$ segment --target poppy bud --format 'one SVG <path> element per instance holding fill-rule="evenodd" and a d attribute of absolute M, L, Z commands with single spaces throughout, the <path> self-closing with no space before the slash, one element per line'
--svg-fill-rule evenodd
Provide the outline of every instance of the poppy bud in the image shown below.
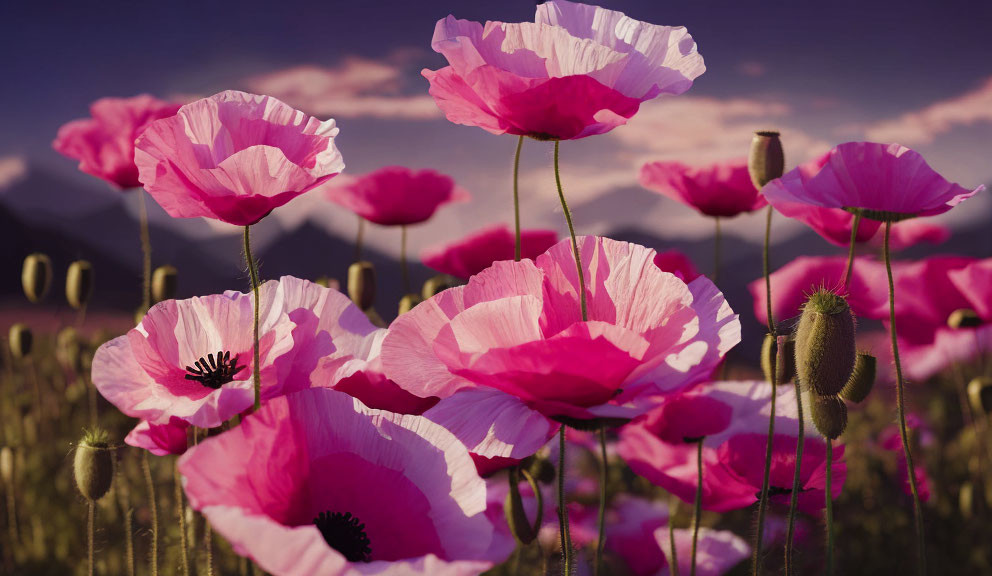
<path fill-rule="evenodd" d="M 757 131 L 752 139 L 748 163 L 748 169 L 753 184 L 759 190 L 770 181 L 782 176 L 784 172 L 784 153 L 780 138 L 780 134 L 776 131 Z"/>
<path fill-rule="evenodd" d="M 992 413 L 992 378 L 983 377 L 979 377 L 972 380 L 968 386 L 968 396 L 973 409 L 976 413 L 983 414 Z"/>
<path fill-rule="evenodd" d="M 51 261 L 47 255 L 39 253 L 34 253 L 27 256 L 23 262 L 22 273 L 22 287 L 25 294 L 29 301 L 33 303 L 41 302 L 47 294 L 50 288 L 52 277 L 52 266 Z"/>
<path fill-rule="evenodd" d="M 109 443 L 109 436 L 106 431 L 98 429 L 86 432 L 76 449 L 74 460 L 74 473 L 77 486 L 81 494 L 89 500 L 94 501 L 99 499 L 109 491 L 113 477 L 112 449 Z"/>
<path fill-rule="evenodd" d="M 30 329 L 24 323 L 18 323 L 11 326 L 9 332 L 9 345 L 12 356 L 17 359 L 24 359 L 31 355 L 33 344 L 33 335 Z"/>
<path fill-rule="evenodd" d="M 554 481 L 556 472 L 554 466 L 546 458 L 538 456 L 533 456 L 527 464 L 527 469 L 531 476 L 539 482 L 543 484 L 550 484 Z"/>
<path fill-rule="evenodd" d="M 857 355 L 854 369 L 847 383 L 844 387 L 840 394 L 843 399 L 851 402 L 858 403 L 862 402 L 868 396 L 872 389 L 876 378 L 877 368 L 877 361 L 875 357 L 865 352 L 859 352 Z"/>
<path fill-rule="evenodd" d="M 455 284 L 450 276 L 446 275 L 438 275 L 428 279 L 424 284 L 422 290 L 422 298 L 426 300 L 445 290 L 454 286 Z"/>
<path fill-rule="evenodd" d="M 66 327 L 59 332 L 56 338 L 56 356 L 59 361 L 65 368 L 77 373 L 82 372 L 82 359 L 83 345 L 82 340 L 77 330 L 73 327 Z"/>
<path fill-rule="evenodd" d="M 948 318 L 947 322 L 948 326 L 954 329 L 978 327 L 982 325 L 982 321 L 975 311 L 970 309 L 957 309 Z"/>
<path fill-rule="evenodd" d="M 0 450 L 0 477 L 5 485 L 10 486 L 13 481 L 14 459 L 13 450 L 8 446 L 3 446 Z"/>
<path fill-rule="evenodd" d="M 399 304 L 398 314 L 401 315 L 413 309 L 418 304 L 423 301 L 420 295 L 411 293 L 403 296 L 400 301 Z"/>
<path fill-rule="evenodd" d="M 797 375 L 802 383 L 812 387 L 820 396 L 834 396 L 840 393 L 848 381 L 854 368 L 856 356 L 855 329 L 854 318 L 844 297 L 827 290 L 820 290 L 809 296 L 805 305 L 796 331 L 795 346 L 795 366 Z"/>
<path fill-rule="evenodd" d="M 767 382 L 772 382 L 772 366 L 775 365 L 778 373 L 776 384 L 781 385 L 791 382 L 795 375 L 795 342 L 792 338 L 779 337 L 784 344 L 783 356 L 778 356 L 777 337 L 767 333 L 761 349 L 761 365 Z M 782 366 L 777 365 L 778 359 L 782 359 Z"/>
<path fill-rule="evenodd" d="M 541 493 L 535 481 L 527 472 L 523 474 L 530 484 L 538 501 L 538 509 L 533 526 L 526 515 L 519 489 L 521 470 L 515 467 L 510 470 L 508 478 L 509 482 L 509 492 L 504 502 L 504 514 L 511 532 L 516 540 L 523 545 L 531 543 L 537 536 L 542 520 L 543 506 L 541 500 Z"/>
<path fill-rule="evenodd" d="M 67 272 L 66 283 L 66 298 L 71 307 L 78 310 L 84 307 L 90 299 L 93 289 L 93 271 L 92 266 L 88 261 L 82 260 L 77 260 L 70 264 Z"/>
<path fill-rule="evenodd" d="M 375 270 L 371 262 L 365 261 L 359 261 L 350 265 L 348 272 L 348 293 L 353 302 L 362 310 L 366 310 L 372 307 L 374 303 L 376 292 L 376 281 Z"/>
<path fill-rule="evenodd" d="M 846 429 L 847 421 L 847 409 L 845 403 L 836 396 L 822 396 L 811 390 L 810 397 L 811 418 L 818 431 L 825 437 L 833 440 L 839 437 Z"/>
<path fill-rule="evenodd" d="M 178 290 L 178 271 L 174 266 L 166 265 L 155 269 L 152 276 L 151 287 L 151 296 L 154 303 L 175 298 Z"/>

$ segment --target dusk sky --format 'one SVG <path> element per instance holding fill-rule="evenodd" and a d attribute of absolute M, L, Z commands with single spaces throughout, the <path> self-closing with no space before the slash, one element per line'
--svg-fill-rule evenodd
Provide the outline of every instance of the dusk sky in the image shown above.
<path fill-rule="evenodd" d="M 246 0 L 238 3 L 202 2 L 6 3 L 0 14 L 4 123 L 0 139 L 0 188 L 35 171 L 53 172 L 73 184 L 77 201 L 49 208 L 54 211 L 81 211 L 86 205 L 122 201 L 99 180 L 76 172 L 75 164 L 50 150 L 51 141 L 61 123 L 86 115 L 89 103 L 103 96 L 130 96 L 141 92 L 188 100 L 232 87 L 272 95 L 319 117 L 336 117 L 342 132 L 338 141 L 349 174 L 359 174 L 392 163 L 449 172 L 475 198 L 470 203 L 444 208 L 430 225 L 410 233 L 413 249 L 456 238 L 485 224 L 510 220 L 510 169 L 515 139 L 448 123 L 433 103 L 419 70 L 444 66 L 444 59 L 429 48 L 435 22 L 450 13 L 464 19 L 517 21 L 533 19 L 533 1 L 388 0 L 376 2 L 316 2 Z M 970 187 L 992 181 L 992 3 L 961 0 L 934 2 L 877 1 L 787 2 L 604 0 L 600 4 L 652 23 L 688 27 L 708 68 L 687 94 L 646 103 L 629 124 L 607 135 L 562 144 L 563 177 L 580 232 L 602 233 L 620 227 L 637 227 L 662 237 L 703 238 L 712 224 L 637 186 L 637 170 L 647 160 L 675 159 L 695 163 L 744 156 L 753 129 L 781 129 L 790 166 L 845 140 L 862 139 L 901 143 L 918 150 L 949 179 Z M 524 225 L 564 229 L 554 190 L 550 143 L 526 142 L 522 170 Z M 354 234 L 354 217 L 314 193 L 280 209 L 265 224 L 270 236 L 310 219 L 344 238 Z M 957 227 L 988 217 L 992 201 L 978 197 L 971 210 L 950 212 L 947 220 Z M 762 233 L 755 218 L 743 217 L 729 224 L 727 233 L 753 239 Z M 226 225 L 177 223 L 187 234 L 239 233 Z M 394 252 L 399 235 L 374 229 L 367 238 L 373 245 Z M 785 241 L 799 226 L 784 222 L 775 239 Z M 163 224 L 170 219 L 157 207 L 152 218 Z"/>

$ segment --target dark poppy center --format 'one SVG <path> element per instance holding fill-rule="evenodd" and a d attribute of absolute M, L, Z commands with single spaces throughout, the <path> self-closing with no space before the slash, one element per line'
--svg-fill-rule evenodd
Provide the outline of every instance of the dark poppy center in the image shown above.
<path fill-rule="evenodd" d="M 187 373 L 184 379 L 198 382 L 204 386 L 213 389 L 218 389 L 225 384 L 233 381 L 237 373 L 243 369 L 245 365 L 238 365 L 239 355 L 232 359 L 229 352 L 219 352 L 215 355 L 208 353 L 206 359 L 202 357 L 195 363 L 195 367 L 186 366 Z"/>
<path fill-rule="evenodd" d="M 768 489 L 768 493 L 769 497 L 773 497 L 785 495 L 789 495 L 793 492 L 791 487 L 782 487 L 778 486 L 770 485 Z M 809 490 L 800 486 L 799 493 L 807 492 Z M 759 490 L 756 494 L 756 497 L 760 499 L 761 497 L 761 493 Z"/>
<path fill-rule="evenodd" d="M 350 562 L 371 562 L 371 557 L 370 541 L 365 531 L 365 525 L 356 517 L 349 512 L 344 513 L 334 512 L 322 512 L 313 521 L 328 545 L 342 554 Z"/>

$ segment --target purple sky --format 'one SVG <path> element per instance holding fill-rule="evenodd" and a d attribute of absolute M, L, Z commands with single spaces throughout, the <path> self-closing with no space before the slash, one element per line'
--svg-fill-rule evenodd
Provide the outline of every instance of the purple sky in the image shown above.
<path fill-rule="evenodd" d="M 49 149 L 59 124 L 87 113 L 88 103 L 102 96 L 148 92 L 161 96 L 203 96 L 229 87 L 268 92 L 321 117 L 336 117 L 342 130 L 339 144 L 350 173 L 358 174 L 389 163 L 434 168 L 450 173 L 476 197 L 472 203 L 444 209 L 432 226 L 411 233 L 413 249 L 458 237 L 484 224 L 509 219 L 509 169 L 514 140 L 446 122 L 430 101 L 419 69 L 444 65 L 429 45 L 435 21 L 451 13 L 470 20 L 530 20 L 534 2 L 519 0 L 470 0 L 317 2 L 245 0 L 228 6 L 202 0 L 195 2 L 6 3 L 0 14 L 0 51 L 3 55 L 4 128 L 0 134 L 0 186 L 24 169 L 52 171 L 69 179 L 97 201 L 117 201 L 99 181 L 75 172 L 74 165 Z M 646 160 L 677 159 L 692 163 L 745 155 L 752 129 L 781 128 L 791 165 L 845 139 L 897 141 L 919 150 L 950 179 L 971 186 L 991 181 L 992 55 L 988 25 L 992 18 L 992 3 L 963 0 L 932 2 L 845 0 L 832 2 L 603 0 L 602 5 L 652 23 L 688 26 L 708 67 L 688 94 L 648 104 L 629 124 L 608 135 L 562 145 L 564 181 L 581 231 L 600 233 L 617 226 L 637 226 L 664 237 L 703 237 L 711 224 L 636 187 L 636 170 Z M 562 228 L 550 169 L 550 145 L 527 142 L 523 167 L 525 225 Z M 354 218 L 314 197 L 296 202 L 277 212 L 270 233 L 310 219 L 345 237 L 353 234 Z M 963 225 L 987 214 L 992 202 L 979 198 L 971 211 L 952 211 L 951 224 Z M 753 219 L 739 218 L 727 227 L 727 233 L 755 239 L 761 228 Z M 390 231 L 372 231 L 369 242 L 394 251 L 397 240 Z M 182 224 L 192 234 L 205 233 L 206 226 Z M 798 228 L 784 225 L 779 242 Z"/>

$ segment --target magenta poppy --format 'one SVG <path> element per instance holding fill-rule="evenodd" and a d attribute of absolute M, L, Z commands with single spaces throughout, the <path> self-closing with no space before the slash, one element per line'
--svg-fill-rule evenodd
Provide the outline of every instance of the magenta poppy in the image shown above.
<path fill-rule="evenodd" d="M 478 475 L 467 450 L 451 433 L 421 417 L 400 415 L 370 409 L 345 394 L 325 389 L 310 389 L 273 400 L 233 429 L 191 448 L 178 462 L 190 503 L 242 555 L 249 557 L 274 576 L 326 576 L 372 574 L 409 574 L 465 576 L 479 574 L 506 557 L 514 547 L 511 539 L 495 529 L 486 513 L 487 485 Z"/>
<path fill-rule="evenodd" d="M 948 278 L 959 294 L 967 300 L 969 307 L 985 320 L 992 320 L 992 258 L 970 262 L 961 268 L 951 269 L 947 271 Z"/>
<path fill-rule="evenodd" d="M 497 225 L 480 230 L 454 242 L 426 250 L 421 255 L 422 262 L 427 266 L 441 273 L 465 280 L 487 268 L 497 261 L 513 260 L 515 256 L 515 233 L 504 225 Z M 521 258 L 534 259 L 558 242 L 558 233 L 553 230 L 521 230 Z"/>
<path fill-rule="evenodd" d="M 728 218 L 760 209 L 768 203 L 752 182 L 745 158 L 699 167 L 692 167 L 679 162 L 653 162 L 644 164 L 640 172 L 640 182 L 643 187 L 686 205 L 706 216 Z"/>
<path fill-rule="evenodd" d="M 766 185 L 761 192 L 772 205 L 788 215 L 788 204 L 802 204 L 824 208 L 865 211 L 865 218 L 873 220 L 899 220 L 917 216 L 928 216 L 942 213 L 984 189 L 983 185 L 971 191 L 948 181 L 931 169 L 919 153 L 897 144 L 884 144 L 868 142 L 849 142 L 837 146 L 811 166 L 797 168 Z"/>
<path fill-rule="evenodd" d="M 425 69 L 422 73 L 430 83 L 430 93 L 450 122 L 479 127 L 497 135 L 506 133 L 540 139 L 569 140 L 605 133 L 624 123 L 636 113 L 641 103 L 664 94 L 678 95 L 688 90 L 705 68 L 694 41 L 685 28 L 661 26 L 636 21 L 619 12 L 563 0 L 552 0 L 537 5 L 535 22 L 514 23 L 488 22 L 484 24 L 448 17 L 437 22 L 431 47 L 446 57 L 449 66 L 436 71 Z"/>
<path fill-rule="evenodd" d="M 655 265 L 662 270 L 673 274 L 684 282 L 689 283 L 693 281 L 701 275 L 691 260 L 684 254 L 676 250 L 667 250 L 656 254 L 654 261 Z"/>
<path fill-rule="evenodd" d="M 79 161 L 80 171 L 97 177 L 120 189 L 135 188 L 141 186 L 135 160 L 135 140 L 152 121 L 174 116 L 181 104 L 163 101 L 146 94 L 128 98 L 101 98 L 90 106 L 90 118 L 74 120 L 65 124 L 60 128 L 52 145 L 55 150 L 65 156 Z"/>
<path fill-rule="evenodd" d="M 342 185 L 328 187 L 326 192 L 329 199 L 347 208 L 368 221 L 385 226 L 397 226 L 417 224 L 426 221 L 442 206 L 449 203 L 466 201 L 470 198 L 468 192 L 458 186 L 451 177 L 432 170 L 415 171 L 402 166 L 388 166 L 356 178 L 349 179 Z"/>
<path fill-rule="evenodd" d="M 184 454 L 188 446 L 187 432 L 190 426 L 187 422 L 175 417 L 171 417 L 163 424 L 156 424 L 142 420 L 125 438 L 125 444 L 135 447 L 145 449 L 157 456 Z"/>
<path fill-rule="evenodd" d="M 968 297 L 967 290 L 981 290 L 981 288 L 972 289 L 967 285 L 956 284 L 950 276 L 956 272 L 966 270 L 975 260 L 971 258 L 949 256 L 951 257 L 933 257 L 918 261 L 897 263 L 893 270 L 894 284 L 899 295 L 895 309 L 900 341 L 912 346 L 933 343 L 936 330 L 947 327 L 947 320 L 953 312 L 959 309 L 972 307 L 975 300 Z M 873 317 L 887 322 L 889 318 L 888 300 L 884 300 L 877 308 Z"/>
<path fill-rule="evenodd" d="M 274 209 L 328 181 L 343 170 L 344 164 L 334 141 L 338 131 L 333 120 L 322 122 L 290 107 L 274 98 L 235 91 L 226 91 L 182 106 L 176 115 L 152 123 L 135 142 L 135 160 L 143 186 L 171 216 L 180 218 L 207 217 L 240 226 L 253 225 Z"/>
<path fill-rule="evenodd" d="M 762 487 L 768 424 L 770 413 L 770 386 L 763 382 L 719 382 L 702 385 L 668 407 L 663 404 L 654 412 L 622 428 L 617 451 L 635 473 L 664 488 L 686 502 L 693 502 L 697 488 L 697 448 L 686 434 L 703 435 L 703 481 L 702 504 L 704 509 L 722 512 L 745 508 L 758 501 Z M 771 501 L 788 507 L 792 490 L 798 427 L 794 389 L 778 393 L 772 466 L 770 471 Z M 826 443 L 807 425 L 800 479 L 799 508 L 814 513 L 824 506 Z M 840 495 L 846 472 L 842 446 L 835 446 L 833 497 Z"/>
<path fill-rule="evenodd" d="M 395 320 L 383 344 L 383 364 L 388 377 L 416 395 L 447 397 L 463 389 L 492 388 L 511 395 L 547 417 L 563 419 L 632 418 L 647 410 L 655 396 L 673 392 L 708 378 L 726 352 L 740 340 L 740 323 L 715 285 L 702 277 L 688 284 L 654 266 L 655 251 L 640 246 L 597 237 L 580 237 L 579 241 L 585 273 L 589 321 L 581 321 L 577 274 L 569 240 L 562 241 L 534 261 L 498 262 L 473 278 L 465 285 L 444 291 Z"/>

